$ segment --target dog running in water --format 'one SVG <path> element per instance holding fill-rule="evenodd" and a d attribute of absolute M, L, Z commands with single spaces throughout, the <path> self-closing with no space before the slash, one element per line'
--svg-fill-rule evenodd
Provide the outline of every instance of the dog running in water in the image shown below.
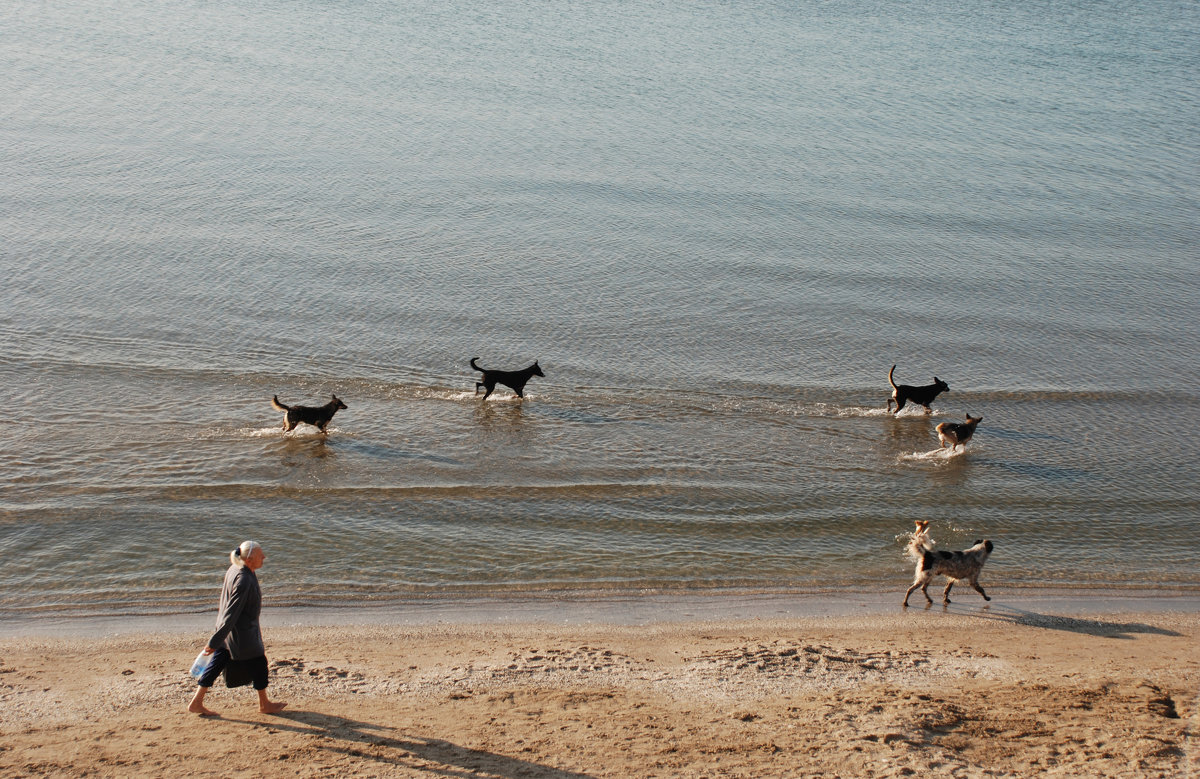
<path fill-rule="evenodd" d="M 966 550 L 953 552 L 935 550 L 933 543 L 928 534 L 929 521 L 915 521 L 916 528 L 907 548 L 908 555 L 916 562 L 914 582 L 908 589 L 902 605 L 907 607 L 910 594 L 919 586 L 928 604 L 933 602 L 926 590 L 935 576 L 944 575 L 948 580 L 943 595 L 943 604 L 950 604 L 949 594 L 954 584 L 965 579 L 987 601 L 991 600 L 978 582 L 978 577 L 994 546 L 990 540 L 977 540 L 974 546 Z"/>
<path fill-rule="evenodd" d="M 972 437 L 979 422 L 982 421 L 982 417 L 972 417 L 968 414 L 965 422 L 961 423 L 944 422 L 937 425 L 936 430 L 942 448 L 949 445 L 953 452 L 957 446 L 961 445 L 965 448 L 965 443 Z"/>
<path fill-rule="evenodd" d="M 469 363 L 473 369 L 482 373 L 482 380 L 476 383 L 475 390 L 476 395 L 481 387 L 485 389 L 484 400 L 492 393 L 497 383 L 510 387 L 515 392 L 517 396 L 523 398 L 523 389 L 532 376 L 545 377 L 536 360 L 532 365 L 520 370 L 508 371 L 481 368 L 477 363 L 478 358 L 472 358 Z"/>
<path fill-rule="evenodd" d="M 333 394 L 329 403 L 319 407 L 299 406 L 289 406 L 281 403 L 276 395 L 272 398 L 271 405 L 277 410 L 285 413 L 282 430 L 286 432 L 292 431 L 299 423 L 303 423 L 315 426 L 325 435 L 327 426 L 339 409 L 347 409 L 346 405 Z"/>
<path fill-rule="evenodd" d="M 893 378 L 896 365 L 893 365 L 889 374 L 889 382 L 894 390 L 888 401 L 887 407 L 891 412 L 892 402 L 896 403 L 895 415 L 909 402 L 924 406 L 926 415 L 932 413 L 930 405 L 939 394 L 949 390 L 948 384 L 934 376 L 934 384 L 919 386 L 896 384 Z"/>

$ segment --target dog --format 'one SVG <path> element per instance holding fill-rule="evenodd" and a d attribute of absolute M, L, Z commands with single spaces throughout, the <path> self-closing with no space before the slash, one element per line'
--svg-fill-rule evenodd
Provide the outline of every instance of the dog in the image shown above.
<path fill-rule="evenodd" d="M 928 603 L 933 604 L 927 589 L 935 576 L 944 575 L 949 579 L 943 594 L 943 604 L 951 603 L 949 595 L 954 584 L 965 579 L 987 602 L 991 599 L 977 581 L 983 567 L 995 546 L 990 540 L 977 540 L 971 548 L 962 551 L 950 552 L 936 550 L 928 534 L 929 521 L 916 521 L 917 528 L 906 549 L 916 564 L 914 582 L 907 590 L 903 603 L 904 608 L 908 606 L 909 595 L 919 586 Z"/>
<path fill-rule="evenodd" d="M 898 385 L 893 381 L 894 371 L 897 365 L 893 365 L 889 374 L 889 382 L 894 390 L 888 401 L 887 407 L 890 412 L 893 401 L 896 403 L 895 414 L 899 413 L 902 408 L 909 402 L 924 406 L 926 415 L 932 413 L 930 405 L 939 394 L 949 390 L 949 385 L 934 375 L 934 383 L 930 385 L 919 386 L 905 385 Z"/>
<path fill-rule="evenodd" d="M 290 432 L 300 423 L 305 423 L 317 427 L 322 434 L 326 434 L 326 428 L 338 410 L 349 408 L 335 395 L 331 395 L 331 402 L 319 407 L 299 406 L 288 406 L 280 402 L 277 395 L 272 398 L 271 405 L 277 410 L 285 413 L 284 422 L 282 428 L 284 432 Z"/>
<path fill-rule="evenodd" d="M 478 394 L 480 388 L 485 388 L 484 401 L 492 393 L 498 383 L 510 387 L 515 392 L 517 396 L 523 398 L 523 389 L 532 376 L 544 377 L 545 376 L 536 360 L 532 365 L 520 370 L 512 371 L 495 370 L 482 368 L 477 365 L 478 358 L 472 358 L 470 364 L 473 369 L 482 373 L 482 380 L 476 383 L 474 394 Z"/>
<path fill-rule="evenodd" d="M 943 448 L 949 444 L 953 452 L 957 446 L 961 445 L 965 448 L 965 443 L 972 438 L 976 427 L 983 417 L 972 417 L 968 414 L 964 423 L 958 423 L 944 422 L 937 425 L 936 430 L 940 443 Z"/>

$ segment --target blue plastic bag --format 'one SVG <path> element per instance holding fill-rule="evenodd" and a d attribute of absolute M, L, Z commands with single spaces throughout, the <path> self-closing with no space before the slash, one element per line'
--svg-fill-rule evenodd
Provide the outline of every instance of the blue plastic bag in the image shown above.
<path fill-rule="evenodd" d="M 197 656 L 193 663 L 189 672 L 190 676 L 198 679 L 202 677 L 207 670 L 213 658 L 214 653 L 206 653 L 203 649 Z"/>

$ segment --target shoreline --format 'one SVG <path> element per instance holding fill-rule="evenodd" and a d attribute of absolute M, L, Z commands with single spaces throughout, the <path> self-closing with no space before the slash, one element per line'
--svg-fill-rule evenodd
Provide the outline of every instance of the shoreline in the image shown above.
<path fill-rule="evenodd" d="M 1183 591 L 1112 591 L 1036 588 L 1010 590 L 987 603 L 972 592 L 959 590 L 948 608 L 940 603 L 940 587 L 930 587 L 934 603 L 928 607 L 916 592 L 905 610 L 901 605 L 903 591 L 888 593 L 734 590 L 642 591 L 609 590 L 500 593 L 489 596 L 434 595 L 379 604 L 271 607 L 268 596 L 262 615 L 263 628 L 341 626 L 546 623 L 564 625 L 608 624 L 628 626 L 739 619 L 867 617 L 927 611 L 970 615 L 976 612 L 1012 622 L 1133 613 L 1200 613 L 1200 594 Z M 208 629 L 217 609 L 196 612 L 156 614 L 66 615 L 45 614 L 9 616 L 0 623 L 0 640 L 25 636 L 98 637 L 137 633 L 174 633 Z"/>
<path fill-rule="evenodd" d="M 617 600 L 560 613 L 558 602 L 500 614 L 495 609 L 401 612 L 365 623 L 355 611 L 285 624 L 278 613 L 264 623 L 273 698 L 290 704 L 280 715 L 259 714 L 252 691 L 215 685 L 206 702 L 222 716 L 202 719 L 183 710 L 195 687 L 186 670 L 211 627 L 209 615 L 191 615 L 198 622 L 150 632 L 131 629 L 27 633 L 0 639 L 0 776 L 316 776 L 589 777 L 904 777 L 928 774 L 959 777 L 1180 777 L 1200 772 L 1200 612 L 1195 599 L 1061 599 L 1054 595 L 983 602 L 967 596 L 947 607 L 900 609 L 894 597 L 834 602 L 772 596 L 705 604 L 686 598 L 640 612 Z"/>

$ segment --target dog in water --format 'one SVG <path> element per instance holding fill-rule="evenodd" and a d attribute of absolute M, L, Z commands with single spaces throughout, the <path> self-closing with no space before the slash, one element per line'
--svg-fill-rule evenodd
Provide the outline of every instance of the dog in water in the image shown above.
<path fill-rule="evenodd" d="M 950 389 L 947 384 L 934 375 L 934 384 L 920 386 L 898 385 L 893 381 L 894 371 L 897 365 L 893 365 L 889 374 L 889 382 L 894 390 L 888 401 L 888 410 L 891 411 L 892 403 L 896 404 L 895 412 L 896 414 L 909 402 L 924 406 L 926 415 L 932 413 L 930 405 L 939 394 Z"/>
<path fill-rule="evenodd" d="M 277 395 L 272 398 L 271 405 L 277 410 L 285 413 L 283 428 L 283 432 L 291 432 L 300 422 L 315 426 L 324 434 L 328 425 L 337 411 L 348 407 L 335 395 L 331 395 L 331 401 L 325 405 L 317 407 L 301 406 L 288 406 L 280 402 Z"/>
<path fill-rule="evenodd" d="M 537 361 L 523 369 L 512 371 L 485 369 L 477 365 L 478 358 L 472 358 L 470 364 L 473 369 L 482 373 L 482 380 L 476 383 L 475 391 L 477 395 L 480 388 L 485 388 L 484 401 L 492 393 L 498 383 L 509 387 L 515 392 L 517 396 L 523 398 L 523 389 L 532 376 L 545 377 Z"/>
<path fill-rule="evenodd" d="M 950 604 L 949 594 L 954 584 L 965 579 L 987 601 L 991 600 L 978 582 L 979 575 L 994 546 L 990 540 L 977 540 L 974 546 L 964 551 L 949 552 L 936 550 L 928 532 L 929 521 L 915 521 L 916 528 L 907 548 L 908 555 L 916 562 L 914 581 L 907 591 L 902 605 L 907 607 L 910 594 L 919 587 L 929 604 L 933 602 L 926 590 L 935 576 L 944 575 L 949 579 L 943 594 L 943 604 Z"/>
<path fill-rule="evenodd" d="M 944 422 L 937 425 L 936 430 L 940 443 L 943 448 L 949 445 L 953 452 L 957 446 L 961 445 L 965 448 L 965 443 L 972 437 L 979 422 L 982 421 L 982 417 L 972 417 L 968 414 L 965 422 L 961 423 Z"/>

